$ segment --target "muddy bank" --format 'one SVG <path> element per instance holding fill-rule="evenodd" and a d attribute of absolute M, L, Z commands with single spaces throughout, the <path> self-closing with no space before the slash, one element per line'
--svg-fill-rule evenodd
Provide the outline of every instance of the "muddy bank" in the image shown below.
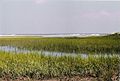
<path fill-rule="evenodd" d="M 0 81 L 104 81 L 104 79 L 100 78 L 99 79 L 94 77 L 88 76 L 82 77 L 78 76 L 70 77 L 65 77 L 57 78 L 47 79 L 41 80 L 43 79 L 35 80 L 37 79 L 32 79 L 28 77 L 19 77 L 13 80 L 9 78 L 11 77 L 5 76 L 7 77 L 1 78 L 0 77 Z M 117 76 L 113 76 L 111 79 L 111 81 L 119 81 L 119 78 Z"/>

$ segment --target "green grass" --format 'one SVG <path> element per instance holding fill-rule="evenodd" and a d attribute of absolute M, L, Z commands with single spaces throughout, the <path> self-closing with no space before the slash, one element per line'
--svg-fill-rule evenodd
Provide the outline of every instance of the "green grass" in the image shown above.
<path fill-rule="evenodd" d="M 116 36 L 117 37 L 113 36 L 105 36 L 101 37 L 82 37 L 84 38 L 73 37 L 57 38 L 45 38 L 39 37 L 41 38 L 37 37 L 24 37 L 18 38 L 20 37 L 10 38 L 0 38 L 0 45 L 7 46 L 13 46 L 21 48 L 25 48 L 31 50 L 39 50 L 54 51 L 61 52 L 65 52 L 69 53 L 67 52 L 83 53 L 103 53 L 101 54 L 105 53 L 109 53 L 107 54 L 112 53 L 110 54 L 114 53 L 118 53 L 116 54 L 120 53 L 120 37 Z"/>
<path fill-rule="evenodd" d="M 119 55 L 116 55 L 116 53 L 119 54 L 120 52 L 120 38 L 118 34 L 117 35 L 113 35 L 98 37 L 86 37 L 82 38 L 74 37 L 56 38 L 28 37 L 17 37 L 13 38 L 6 37 L 0 38 L 0 46 L 13 46 L 24 49 L 23 48 L 31 50 L 44 50 L 51 51 L 66 52 L 85 53 L 93 53 L 100 54 L 98 53 L 105 54 L 113 54 L 111 55 L 106 55 L 108 56 L 100 55 L 96 56 L 92 55 L 87 56 L 89 57 L 83 58 L 83 57 L 79 55 L 75 56 L 46 56 L 43 54 L 38 54 L 35 52 L 25 54 L 21 53 L 18 54 L 10 52 L 0 52 L 0 78 L 2 78 L 8 76 L 12 79 L 15 79 L 19 77 L 28 77 L 34 79 L 49 79 L 53 78 L 70 77 L 78 76 L 83 77 L 92 77 L 97 78 L 98 81 L 111 81 L 111 77 L 112 78 L 115 76 L 119 77 L 118 76 L 120 68 L 120 59 Z"/>
<path fill-rule="evenodd" d="M 106 56 L 108 57 L 101 56 L 95 57 L 91 55 L 87 57 L 89 58 L 84 58 L 79 55 L 75 57 L 69 56 L 60 56 L 62 57 L 56 56 L 47 56 L 40 54 L 33 54 L 35 53 L 27 54 L 16 54 L 12 53 L 0 52 L 0 76 L 1 78 L 7 76 L 5 75 L 9 75 L 10 78 L 15 79 L 18 77 L 29 77 L 33 79 L 43 79 L 54 78 L 58 78 L 68 76 L 66 77 L 77 76 L 89 76 L 94 77 L 98 79 L 102 79 L 102 81 L 109 81 L 108 79 L 113 77 L 113 75 L 118 76 L 120 60 L 119 56 L 114 55 L 112 56 Z"/>

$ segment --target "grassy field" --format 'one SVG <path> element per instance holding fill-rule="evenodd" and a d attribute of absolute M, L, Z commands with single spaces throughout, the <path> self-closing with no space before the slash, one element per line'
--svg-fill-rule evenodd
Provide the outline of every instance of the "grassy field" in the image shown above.
<path fill-rule="evenodd" d="M 45 80 L 54 79 L 54 78 L 60 81 L 66 81 L 65 78 L 80 77 L 78 78 L 85 77 L 92 78 L 96 79 L 93 81 L 113 81 L 119 80 L 118 79 L 120 68 L 120 57 L 116 54 L 120 54 L 120 35 L 116 34 L 112 34 L 114 35 L 95 37 L 85 37 L 81 38 L 77 37 L 72 37 L 54 38 L 34 37 L 6 37 L 0 38 L 0 46 L 10 46 L 19 47 L 17 48 L 32 50 L 33 52 L 26 53 L 6 52 L 1 51 L 0 54 L 0 77 L 2 80 L 5 79 L 8 81 L 10 81 L 10 79 L 19 81 L 21 77 L 25 78 L 29 78 L 32 80 Z M 56 52 L 80 53 L 79 55 L 73 56 L 54 56 L 50 55 L 39 54 L 33 51 L 36 50 L 42 50 Z M 80 55 L 82 53 L 87 53 L 89 57 L 84 58 Z M 91 55 L 89 54 L 94 53 L 98 55 L 99 56 Z M 74 80 L 74 81 L 89 81 L 85 80 Z M 106 56 L 102 54 L 107 54 Z M 73 80 L 68 80 L 69 81 L 73 81 Z M 117 80 L 112 80 L 115 79 Z M 89 80 L 90 81 L 94 80 Z"/>
<path fill-rule="evenodd" d="M 9 38 L 0 38 L 0 45 L 5 46 L 13 46 L 21 48 L 25 48 L 31 50 L 37 50 L 54 51 L 58 52 L 77 53 L 98 53 L 96 54 L 102 53 L 100 54 L 106 53 L 110 54 L 115 53 L 117 54 L 120 53 L 120 36 L 113 36 L 115 35 L 111 36 L 97 37 L 82 37 L 84 38 L 73 37 L 57 38 L 45 38 L 39 37 L 41 38 L 37 37 L 23 37 L 19 38 L 21 37 Z"/>
<path fill-rule="evenodd" d="M 95 57 L 91 55 L 86 58 L 82 58 L 79 54 L 77 57 L 67 56 L 60 56 L 62 57 L 54 56 L 46 56 L 42 54 L 33 54 L 35 53 L 29 54 L 16 54 L 12 53 L 0 52 L 0 57 L 3 57 L 1 58 L 0 59 L 0 77 L 2 78 L 13 79 L 13 80 L 18 78 L 21 77 L 28 77 L 37 80 L 49 79 L 53 78 L 57 78 L 59 79 L 65 77 L 71 77 L 75 76 L 84 77 L 91 77 L 96 78 L 96 81 L 100 80 L 101 81 L 111 81 L 112 78 L 118 77 L 119 69 L 120 60 L 119 56 L 114 55 L 112 56 L 107 56 L 105 57 L 101 56 Z M 64 79 L 63 81 L 65 81 Z"/>

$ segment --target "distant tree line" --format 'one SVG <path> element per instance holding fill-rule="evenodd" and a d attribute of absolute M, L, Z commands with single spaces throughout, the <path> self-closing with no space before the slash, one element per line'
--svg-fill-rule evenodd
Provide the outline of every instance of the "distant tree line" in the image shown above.
<path fill-rule="evenodd" d="M 113 37 L 119 37 L 120 39 L 120 32 L 115 32 L 117 33 L 110 34 L 107 36 L 113 36 L 111 37 L 115 36 Z"/>

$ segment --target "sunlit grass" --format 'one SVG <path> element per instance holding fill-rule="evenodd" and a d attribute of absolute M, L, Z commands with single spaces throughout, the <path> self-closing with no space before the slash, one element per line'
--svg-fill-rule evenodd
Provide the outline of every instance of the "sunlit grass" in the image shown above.
<path fill-rule="evenodd" d="M 43 79 L 50 78 L 61 77 L 68 76 L 66 77 L 77 76 L 90 76 L 95 77 L 99 79 L 104 79 L 104 81 L 107 81 L 108 78 L 112 78 L 114 74 L 115 75 L 118 76 L 120 60 L 119 56 L 115 55 L 109 56 L 103 57 L 105 56 L 98 56 L 96 57 L 92 55 L 90 55 L 86 58 L 84 58 L 79 55 L 75 57 L 69 56 L 46 56 L 42 54 L 31 53 L 29 54 L 16 54 L 12 53 L 0 52 L 0 77 L 2 77 L 8 75 L 13 79 L 23 76 L 26 77 L 26 76 L 31 78 L 38 79 Z"/>
<path fill-rule="evenodd" d="M 24 49 L 32 50 L 34 52 L 24 53 L 19 53 L 13 52 L 15 53 L 9 52 L 0 52 L 0 78 L 7 76 L 9 76 L 9 78 L 15 79 L 18 77 L 28 77 L 34 79 L 47 79 L 51 78 L 70 77 L 75 76 L 86 77 L 90 76 L 91 77 L 97 78 L 98 81 L 111 81 L 111 78 L 116 77 L 118 77 L 120 67 L 120 58 L 118 54 L 120 53 L 120 40 L 119 36 L 115 37 L 116 36 L 105 36 L 103 37 L 91 37 L 77 38 L 75 37 L 55 38 L 27 37 L 18 37 L 10 38 L 6 37 L 4 38 L 0 38 L 0 46 L 11 46 Z M 41 55 L 34 51 L 36 50 L 42 50 L 56 52 L 54 51 L 61 52 L 72 52 L 77 53 L 79 54 L 75 56 L 68 56 L 62 55 L 64 56 L 60 56 L 44 55 L 41 51 Z M 88 55 L 87 57 L 83 58 L 79 53 L 88 53 Z M 97 55 L 92 55 L 91 53 L 95 53 Z M 91 55 L 89 55 L 90 52 Z M 103 55 L 98 55 L 101 54 Z"/>

